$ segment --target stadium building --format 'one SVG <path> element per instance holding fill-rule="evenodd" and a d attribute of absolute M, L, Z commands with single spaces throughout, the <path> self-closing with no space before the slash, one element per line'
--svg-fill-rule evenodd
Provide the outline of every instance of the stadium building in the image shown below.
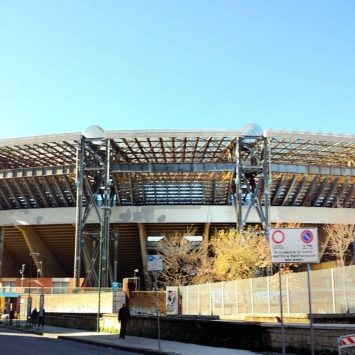
<path fill-rule="evenodd" d="M 72 279 L 76 287 L 100 285 L 110 287 L 112 283 L 139 274 L 143 289 L 150 244 L 147 238 L 161 236 L 174 231 L 183 231 L 192 226 L 197 229 L 197 235 L 207 238 L 217 229 L 228 227 L 244 228 L 248 224 L 260 224 L 266 232 L 274 224 L 295 224 L 319 227 L 320 238 L 327 242 L 321 225 L 338 223 L 355 224 L 355 136 L 305 132 L 291 132 L 276 130 L 261 130 L 257 125 L 249 125 L 240 130 L 175 130 L 153 131 L 104 131 L 98 126 L 89 127 L 84 133 L 63 134 L 0 140 L 0 269 L 3 285 L 11 285 L 20 277 L 25 278 L 38 276 L 42 279 L 51 278 L 58 285 Z"/>

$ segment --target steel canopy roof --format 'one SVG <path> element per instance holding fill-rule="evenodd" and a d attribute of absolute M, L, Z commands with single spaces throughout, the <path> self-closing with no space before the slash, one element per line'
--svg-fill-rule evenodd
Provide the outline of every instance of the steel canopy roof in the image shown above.
<path fill-rule="evenodd" d="M 235 170 L 235 145 L 242 131 L 234 130 L 171 130 L 153 131 L 106 131 L 104 137 L 111 140 L 113 177 L 117 205 L 188 205 L 192 204 L 211 205 L 231 205 L 231 196 L 233 191 Z M 271 204 L 277 206 L 354 207 L 355 194 L 354 190 L 355 170 L 355 135 L 341 135 L 306 132 L 294 132 L 267 130 L 263 134 L 269 142 L 272 175 L 271 192 Z M 0 210 L 28 208 L 74 207 L 76 203 L 76 191 L 75 178 L 77 147 L 81 139 L 81 133 L 53 135 L 0 140 Z"/>

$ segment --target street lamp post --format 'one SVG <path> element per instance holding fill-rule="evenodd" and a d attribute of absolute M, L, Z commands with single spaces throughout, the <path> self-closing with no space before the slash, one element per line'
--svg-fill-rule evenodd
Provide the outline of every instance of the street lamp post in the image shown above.
<path fill-rule="evenodd" d="M 31 314 L 32 303 L 31 292 L 31 281 L 32 273 L 31 275 L 32 269 L 31 271 L 32 262 L 30 262 L 29 273 L 29 287 L 28 294 L 27 311 L 27 315 L 26 324 Z M 40 253 L 36 252 L 30 252 L 29 255 L 32 258 L 40 256 Z"/>
<path fill-rule="evenodd" d="M 38 261 L 40 262 L 36 263 L 37 265 L 37 282 L 39 278 L 40 277 L 42 276 L 42 261 Z"/>
<path fill-rule="evenodd" d="M 139 269 L 135 269 L 134 272 L 134 279 L 135 287 L 135 291 L 137 291 L 138 287 L 138 282 L 137 275 L 139 271 Z"/>
<path fill-rule="evenodd" d="M 25 264 L 22 264 L 22 266 L 20 270 L 19 270 L 21 277 L 21 291 L 23 294 L 23 284 L 24 278 Z"/>

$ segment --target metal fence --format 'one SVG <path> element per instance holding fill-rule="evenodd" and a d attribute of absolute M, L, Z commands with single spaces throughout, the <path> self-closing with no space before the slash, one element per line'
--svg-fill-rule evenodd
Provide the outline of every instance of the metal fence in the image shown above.
<path fill-rule="evenodd" d="M 268 314 L 280 312 L 280 302 L 279 279 L 278 275 L 266 277 L 197 285 L 179 287 L 181 298 L 181 315 L 212 315 L 236 317 L 247 314 Z M 355 265 L 347 267 L 310 271 L 311 287 L 312 312 L 325 314 L 332 313 L 355 313 Z M 282 283 L 283 312 L 287 314 L 309 312 L 308 293 L 307 272 L 282 275 Z M 174 286 L 167 289 L 176 289 Z"/>

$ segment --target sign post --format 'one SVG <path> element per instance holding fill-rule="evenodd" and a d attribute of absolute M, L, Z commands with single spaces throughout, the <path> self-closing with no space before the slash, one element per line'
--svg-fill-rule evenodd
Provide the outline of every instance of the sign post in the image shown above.
<path fill-rule="evenodd" d="M 159 305 L 158 290 L 157 279 L 157 275 L 159 271 L 163 270 L 162 256 L 160 255 L 148 255 L 147 258 L 147 268 L 148 272 L 151 271 L 153 272 L 155 284 L 156 296 L 156 303 L 157 321 L 158 343 L 158 349 L 161 350 L 160 333 L 160 312 Z"/>
<path fill-rule="evenodd" d="M 314 343 L 312 313 L 311 285 L 310 278 L 310 263 L 319 263 L 318 240 L 318 232 L 317 228 L 281 228 L 279 229 L 270 229 L 269 234 L 269 241 L 271 250 L 272 262 L 281 264 L 282 263 L 303 263 L 307 264 L 307 275 L 309 307 L 310 327 L 311 349 L 311 354 L 314 355 Z M 281 268 L 279 267 L 280 306 L 281 314 L 282 340 L 282 353 L 285 354 L 283 318 L 282 305 L 282 298 L 281 294 L 282 290 L 281 279 Z"/>

